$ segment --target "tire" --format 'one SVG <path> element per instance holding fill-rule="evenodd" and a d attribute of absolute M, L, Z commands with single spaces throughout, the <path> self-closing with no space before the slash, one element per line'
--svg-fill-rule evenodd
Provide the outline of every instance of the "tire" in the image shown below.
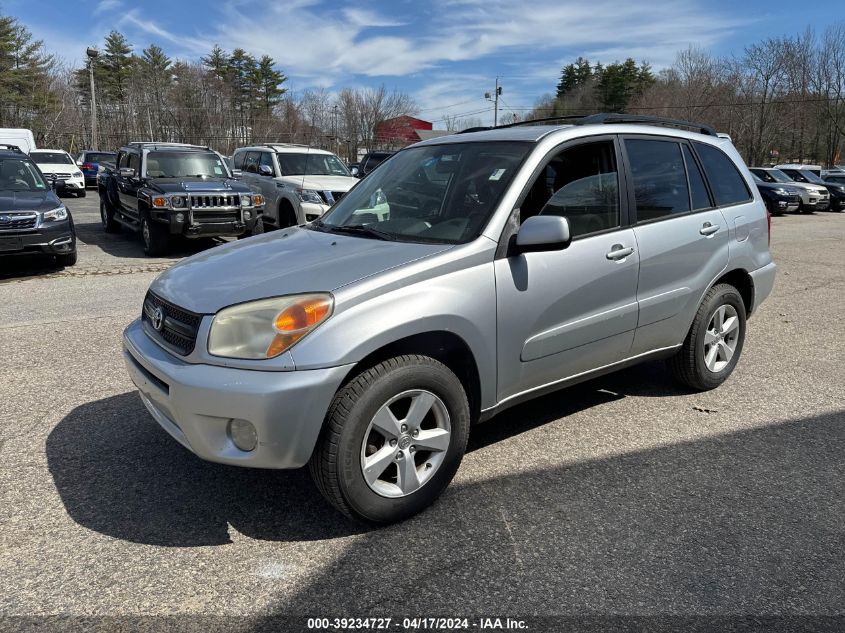
<path fill-rule="evenodd" d="M 296 213 L 293 207 L 286 200 L 280 203 L 278 211 L 278 225 L 280 229 L 289 228 L 298 224 Z"/>
<path fill-rule="evenodd" d="M 62 267 L 67 267 L 74 266 L 77 262 L 78 257 L 77 252 L 72 252 L 74 253 L 58 255 L 55 256 L 57 264 Z"/>
<path fill-rule="evenodd" d="M 100 201 L 100 212 L 101 222 L 105 232 L 108 233 L 116 233 L 120 231 L 120 225 L 114 218 L 114 211 L 109 203 L 105 200 L 101 198 Z"/>
<path fill-rule="evenodd" d="M 265 227 L 263 219 L 260 215 L 254 225 L 253 229 L 246 231 L 237 238 L 239 239 L 243 239 L 257 235 L 265 233 Z"/>
<path fill-rule="evenodd" d="M 420 512 L 435 501 L 453 478 L 464 455 L 470 426 L 470 414 L 467 396 L 459 379 L 449 368 L 432 358 L 418 355 L 407 355 L 391 358 L 359 374 L 338 391 L 327 413 L 319 440 L 309 463 L 310 472 L 319 490 L 334 507 L 349 517 L 369 525 L 382 525 L 402 520 Z M 369 483 L 365 476 L 365 460 L 383 453 L 383 457 L 374 466 Z M 375 424 L 376 419 L 388 421 L 395 434 L 383 434 Z M 414 441 L 424 446 L 436 440 L 440 445 L 436 451 L 417 450 Z M 418 411 L 427 411 L 420 424 L 411 410 L 419 404 Z M 379 417 L 389 405 L 394 416 Z M 399 427 L 406 422 L 410 428 Z"/>
<path fill-rule="evenodd" d="M 668 360 L 670 370 L 677 381 L 693 389 L 701 391 L 713 389 L 725 382 L 734 369 L 741 355 L 746 331 L 746 319 L 745 306 L 741 296 L 735 287 L 727 284 L 721 284 L 712 288 L 705 296 L 698 310 L 684 342 L 678 352 Z M 714 343 L 710 343 L 713 338 L 714 325 L 718 322 L 717 314 L 721 309 L 724 320 L 723 327 L 714 329 L 717 333 Z M 727 325 L 734 316 L 736 319 L 734 327 Z M 715 357 L 715 362 L 708 362 L 711 354 Z M 721 339 L 717 334 L 721 329 Z"/>
<path fill-rule="evenodd" d="M 85 189 L 84 188 L 80 191 L 76 193 L 77 197 L 81 198 L 85 198 L 87 195 L 87 193 Z"/>
<path fill-rule="evenodd" d="M 164 254 L 169 250 L 170 244 L 170 237 L 167 228 L 155 222 L 151 221 L 148 217 L 144 217 L 141 222 L 141 229 L 142 239 L 144 243 L 144 253 L 149 256 L 159 256 Z"/>

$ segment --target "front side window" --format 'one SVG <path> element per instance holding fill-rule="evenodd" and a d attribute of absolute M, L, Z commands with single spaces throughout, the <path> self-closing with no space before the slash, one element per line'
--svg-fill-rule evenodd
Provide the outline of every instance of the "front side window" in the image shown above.
<path fill-rule="evenodd" d="M 530 189 L 538 194 L 541 188 L 553 192 L 540 211 L 540 215 L 555 215 L 568 218 L 572 238 L 621 226 L 618 178 L 614 144 L 611 140 L 579 145 L 562 151 L 547 164 Z M 530 212 L 530 197 L 529 193 L 527 213 L 523 213 L 523 220 Z"/>
<path fill-rule="evenodd" d="M 146 157 L 146 176 L 153 178 L 185 178 L 190 177 L 207 178 L 222 178 L 228 176 L 228 171 L 220 156 L 212 152 L 158 151 L 150 151 Z"/>
<path fill-rule="evenodd" d="M 625 143 L 632 174 L 637 218 L 637 222 L 645 222 L 691 211 L 690 194 L 682 151 L 680 144 L 674 141 L 643 139 L 627 139 Z"/>
<path fill-rule="evenodd" d="M 139 172 L 140 168 L 140 158 L 139 154 L 133 152 L 129 154 L 128 167 L 133 168 L 131 169 L 135 170 L 136 176 Z"/>
<path fill-rule="evenodd" d="M 40 191 L 48 189 L 40 173 L 33 163 L 29 161 L 16 158 L 4 158 L 0 160 L 0 191 Z"/>
<path fill-rule="evenodd" d="M 314 229 L 377 239 L 454 244 L 468 242 L 480 234 L 524 159 L 533 147 L 531 143 L 513 142 L 467 142 L 417 147 L 401 151 L 353 188 L 323 217 L 309 226 Z"/>
<path fill-rule="evenodd" d="M 64 152 L 31 152 L 30 157 L 36 164 L 74 164 L 74 162 L 70 156 Z"/>
<path fill-rule="evenodd" d="M 724 206 L 751 201 L 752 196 L 742 176 L 730 158 L 719 149 L 710 145 L 696 142 L 695 147 L 700 158 L 718 206 Z"/>
<path fill-rule="evenodd" d="M 350 176 L 349 171 L 340 159 L 331 154 L 302 152 L 298 153 L 291 153 L 284 152 L 276 154 L 282 176 L 301 175 L 325 175 Z"/>

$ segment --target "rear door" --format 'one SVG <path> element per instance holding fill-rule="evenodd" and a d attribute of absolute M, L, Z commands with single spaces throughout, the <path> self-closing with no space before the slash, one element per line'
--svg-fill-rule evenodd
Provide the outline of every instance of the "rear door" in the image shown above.
<path fill-rule="evenodd" d="M 689 144 L 682 139 L 642 136 L 625 136 L 623 141 L 629 184 L 629 205 L 633 212 L 634 232 L 640 256 L 640 268 L 637 292 L 639 318 L 632 356 L 682 343 L 703 292 L 709 284 L 727 265 L 729 257 L 729 229 L 725 217 L 715 205 L 705 180 L 699 160 Z"/>
<path fill-rule="evenodd" d="M 565 216 L 570 223 L 572 240 L 567 248 L 555 251 L 514 254 L 496 259 L 498 402 L 623 359 L 629 353 L 637 321 L 636 289 L 639 261 L 633 230 L 627 226 L 624 196 L 620 196 L 619 151 L 613 135 L 575 141 L 553 151 L 525 194 L 520 209 L 521 220 L 537 214 Z"/>

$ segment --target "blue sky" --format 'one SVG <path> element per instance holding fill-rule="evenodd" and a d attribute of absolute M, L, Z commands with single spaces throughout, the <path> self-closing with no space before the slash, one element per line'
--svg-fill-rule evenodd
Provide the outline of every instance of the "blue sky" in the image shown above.
<path fill-rule="evenodd" d="M 290 79 L 286 86 L 295 93 L 310 88 L 358 87 L 384 84 L 410 93 L 420 106 L 420 117 L 433 121 L 438 128 L 445 114 L 478 117 L 486 123 L 492 121 L 492 105 L 484 100 L 484 91 L 492 91 L 496 76 L 501 76 L 503 109 L 530 107 L 538 96 L 553 91 L 562 66 L 580 55 L 607 63 L 630 56 L 649 61 L 656 69 L 670 65 L 677 51 L 693 44 L 719 54 L 741 53 L 743 46 L 768 36 L 794 34 L 810 26 L 820 32 L 832 21 L 845 20 L 845 1 L 833 0 L 808 11 L 812 3 L 777 0 L 673 0 L 669 1 L 575 0 L 412 0 L 337 2 L 313 0 L 76 0 L 70 5 L 62 1 L 0 0 L 0 11 L 18 18 L 69 65 L 80 65 L 86 45 L 99 44 L 111 28 L 123 31 L 138 51 L 153 42 L 174 58 L 197 59 L 217 43 L 228 50 L 239 46 L 257 55 L 270 54 Z"/>

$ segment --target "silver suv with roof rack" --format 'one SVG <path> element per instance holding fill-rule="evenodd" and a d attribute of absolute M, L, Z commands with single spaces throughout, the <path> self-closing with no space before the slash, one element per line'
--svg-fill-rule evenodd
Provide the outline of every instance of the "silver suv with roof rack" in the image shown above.
<path fill-rule="evenodd" d="M 451 481 L 463 457 L 471 427 L 522 401 L 646 360 L 667 359 L 671 373 L 692 390 L 717 388 L 733 373 L 743 349 L 748 319 L 772 291 L 776 270 L 769 251 L 769 217 L 753 179 L 731 142 L 706 126 L 664 119 L 601 115 L 571 120 L 568 125 L 512 126 L 441 137 L 406 147 L 362 181 L 317 221 L 227 245 L 174 265 L 151 284 L 142 315 L 124 331 L 126 367 L 152 417 L 181 444 L 206 460 L 247 467 L 294 468 L 308 465 L 320 491 L 341 512 L 371 525 L 405 519 L 431 504 Z"/>
<path fill-rule="evenodd" d="M 269 228 L 285 228 L 317 219 L 348 192 L 358 181 L 352 176 L 344 163 L 334 154 L 328 151 L 303 145 L 279 143 L 267 143 L 236 149 L 232 158 L 236 175 L 246 182 L 260 189 L 266 200 L 265 222 Z"/>
<path fill-rule="evenodd" d="M 160 255 L 167 251 L 173 238 L 180 235 L 190 238 L 224 236 L 243 238 L 262 233 L 264 226 L 261 217 L 264 207 L 263 196 L 251 187 L 234 179 L 223 157 L 208 147 L 178 143 L 148 142 L 131 142 L 118 151 L 115 166 L 109 166 L 97 178 L 102 225 L 106 232 L 117 232 L 123 227 L 140 233 L 143 239 L 145 254 Z"/>

